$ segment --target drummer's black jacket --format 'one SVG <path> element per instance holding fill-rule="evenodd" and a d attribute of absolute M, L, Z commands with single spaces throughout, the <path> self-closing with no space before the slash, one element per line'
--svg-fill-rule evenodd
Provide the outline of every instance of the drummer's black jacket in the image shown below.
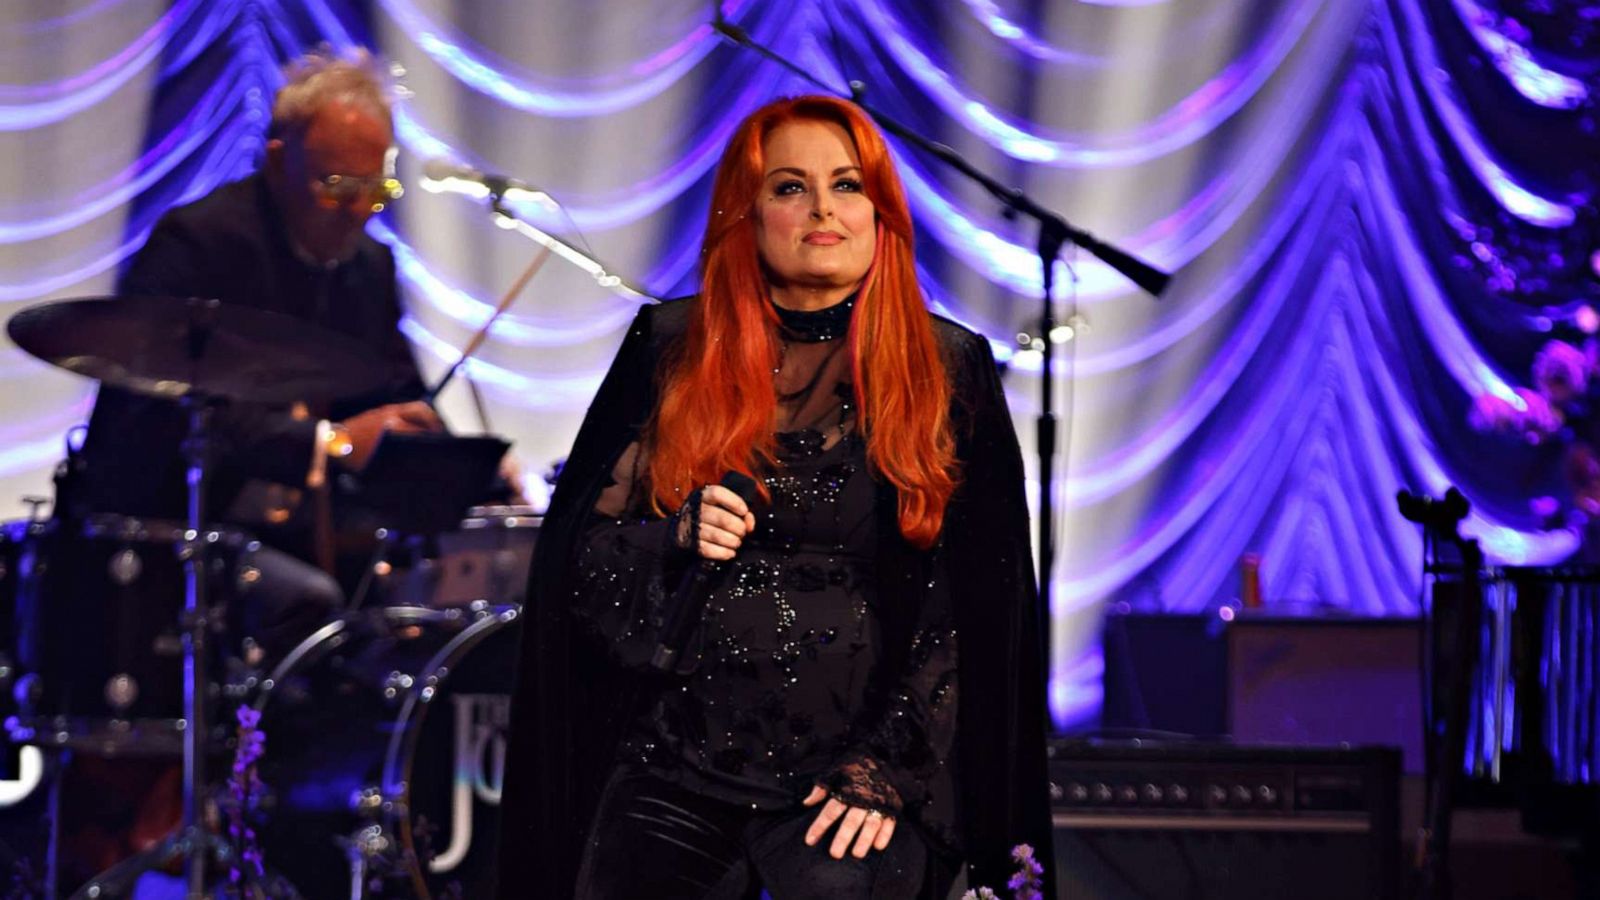
<path fill-rule="evenodd" d="M 221 186 L 196 202 L 167 211 L 123 273 L 118 294 L 208 298 L 293 316 L 345 335 L 382 359 L 388 375 L 386 387 L 365 396 L 347 397 L 314 414 L 336 419 L 388 402 L 415 399 L 424 391 L 411 349 L 398 327 L 401 314 L 392 253 L 363 233 L 355 257 L 331 269 L 308 265 L 294 251 L 262 177 L 258 174 Z M 188 422 L 176 403 L 101 386 L 82 451 L 83 470 L 69 498 L 77 511 L 182 519 L 186 508 L 186 487 L 180 447 Z M 215 417 L 209 519 L 218 522 L 248 477 L 299 487 L 304 484 L 312 458 L 316 431 L 315 418 L 293 418 L 286 408 L 236 402 Z"/>

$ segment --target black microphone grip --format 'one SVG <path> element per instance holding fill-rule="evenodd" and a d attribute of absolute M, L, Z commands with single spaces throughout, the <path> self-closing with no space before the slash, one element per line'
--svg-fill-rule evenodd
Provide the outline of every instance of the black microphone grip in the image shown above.
<path fill-rule="evenodd" d="M 701 557 L 687 571 L 673 594 L 657 646 L 650 662 L 652 667 L 661 671 L 673 671 L 694 629 L 700 622 L 715 579 L 720 575 L 724 566 L 722 562 Z M 759 496 L 756 482 L 744 473 L 729 470 L 718 483 L 737 494 L 749 506 L 754 507 Z M 697 547 L 698 537 L 691 534 L 691 547 Z"/>

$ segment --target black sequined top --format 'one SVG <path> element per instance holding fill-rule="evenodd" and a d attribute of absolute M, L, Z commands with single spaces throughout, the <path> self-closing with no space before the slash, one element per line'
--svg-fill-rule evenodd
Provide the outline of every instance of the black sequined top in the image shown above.
<path fill-rule="evenodd" d="M 868 469 L 865 440 L 858 430 L 846 334 L 854 298 L 815 313 L 779 309 L 783 352 L 775 377 L 779 406 L 777 429 L 778 467 L 763 477 L 772 499 L 710 596 L 702 629 L 688 650 L 695 669 L 645 709 L 623 745 L 623 757 L 709 795 L 766 809 L 791 806 L 818 782 L 853 803 L 893 812 L 925 800 L 925 783 L 942 754 L 930 752 L 929 708 L 939 706 L 940 690 L 926 685 L 954 684 L 954 637 L 947 624 L 916 635 L 917 700 L 899 692 L 906 673 L 886 673 L 874 568 L 878 543 L 877 486 Z M 665 603 L 690 558 L 671 541 L 674 522 L 649 516 L 644 451 L 636 441 L 624 450 L 595 506 L 578 562 L 577 599 L 581 611 L 626 662 L 638 664 L 653 644 Z M 947 737 L 953 722 L 936 729 Z"/>

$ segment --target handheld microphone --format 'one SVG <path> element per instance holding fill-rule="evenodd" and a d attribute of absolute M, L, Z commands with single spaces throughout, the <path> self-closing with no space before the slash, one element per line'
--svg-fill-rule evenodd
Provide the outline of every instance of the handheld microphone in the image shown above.
<path fill-rule="evenodd" d="M 530 201 L 552 206 L 555 200 L 547 193 L 513 177 L 482 171 L 441 157 L 428 160 L 423 167 L 422 187 L 428 191 L 461 193 L 481 199 L 492 196 L 511 201 Z"/>
<path fill-rule="evenodd" d="M 701 557 L 684 575 L 673 595 L 656 649 L 651 659 L 651 667 L 661 671 L 672 672 L 688 642 L 691 632 L 700 622 L 715 581 L 724 569 L 724 562 Z M 755 481 L 742 473 L 729 470 L 718 484 L 736 493 L 749 507 L 754 505 L 759 496 Z"/>

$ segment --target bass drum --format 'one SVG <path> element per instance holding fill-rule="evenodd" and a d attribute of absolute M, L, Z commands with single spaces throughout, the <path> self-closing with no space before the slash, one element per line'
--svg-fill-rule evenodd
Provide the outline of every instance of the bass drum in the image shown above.
<path fill-rule="evenodd" d="M 254 703 L 266 746 L 257 771 L 265 788 L 265 821 L 258 833 L 266 864 L 287 877 L 305 897 L 397 896 L 427 898 L 488 896 L 492 877 L 520 609 L 481 603 L 462 609 L 387 607 L 333 621 L 303 641 L 264 682 Z"/>

